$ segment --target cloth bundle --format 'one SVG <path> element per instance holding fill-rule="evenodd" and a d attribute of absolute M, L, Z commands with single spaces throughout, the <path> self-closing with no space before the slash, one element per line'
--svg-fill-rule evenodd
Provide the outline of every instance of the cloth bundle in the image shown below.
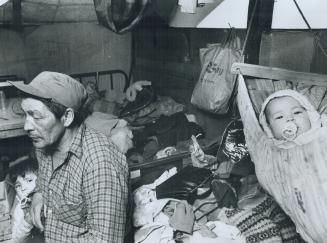
<path fill-rule="evenodd" d="M 311 124 L 311 129 L 300 135 L 293 141 L 280 140 L 276 141 L 270 134 L 262 113 L 260 117 L 262 128 L 261 128 L 251 103 L 243 76 L 239 74 L 238 97 L 238 104 L 244 127 L 244 131 L 249 151 L 256 168 L 256 173 L 260 183 L 268 193 L 272 195 L 277 202 L 290 217 L 295 224 L 298 231 L 306 242 L 325 242 L 327 235 L 327 227 L 325 223 L 327 216 L 327 198 L 323 195 L 327 195 L 327 166 L 326 162 L 327 154 L 327 128 L 321 124 L 322 121 L 319 115 L 309 103 L 301 98 L 291 95 L 307 110 Z"/>
<path fill-rule="evenodd" d="M 158 243 L 181 242 L 185 242 L 194 243 L 198 242 L 213 243 L 245 243 L 245 239 L 241 235 L 239 230 L 234 226 L 228 225 L 222 222 L 217 221 L 205 222 L 196 222 L 193 206 L 188 203 L 184 200 L 180 200 L 172 198 L 157 199 L 155 189 L 157 187 L 176 175 L 176 167 L 170 170 L 165 172 L 156 180 L 152 184 L 144 185 L 134 191 L 134 198 L 135 208 L 133 216 L 133 223 L 136 228 L 136 230 L 134 238 L 136 243 Z"/>

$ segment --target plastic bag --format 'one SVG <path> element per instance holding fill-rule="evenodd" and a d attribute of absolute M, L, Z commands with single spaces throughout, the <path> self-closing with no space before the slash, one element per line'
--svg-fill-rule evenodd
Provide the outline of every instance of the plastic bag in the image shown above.
<path fill-rule="evenodd" d="M 229 33 L 229 35 L 224 43 L 211 45 L 205 50 L 201 52 L 203 56 L 199 58 L 203 61 L 202 68 L 199 79 L 193 91 L 191 99 L 192 104 L 201 109 L 217 114 L 224 114 L 228 113 L 230 105 L 230 101 L 234 88 L 236 79 L 236 75 L 231 73 L 230 69 L 233 63 L 241 60 L 241 53 L 239 49 L 239 38 L 232 33 Z"/>

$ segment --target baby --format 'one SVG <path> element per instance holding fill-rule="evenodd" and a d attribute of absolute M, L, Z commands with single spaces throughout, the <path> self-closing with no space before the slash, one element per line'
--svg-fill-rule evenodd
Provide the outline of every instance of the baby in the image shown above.
<path fill-rule="evenodd" d="M 16 195 L 12 208 L 11 212 L 12 218 L 12 243 L 22 243 L 27 241 L 33 227 L 32 221 L 29 212 L 29 208 L 31 201 L 30 195 L 33 193 L 36 186 L 36 181 L 37 177 L 35 168 L 31 166 L 25 166 L 18 170 L 13 177 Z"/>
<path fill-rule="evenodd" d="M 268 136 L 269 137 L 280 143 L 293 141 L 296 144 L 302 144 L 302 142 L 305 138 L 306 133 L 321 126 L 320 117 L 319 113 L 315 109 L 312 104 L 308 101 L 306 97 L 293 90 L 280 90 L 269 96 L 262 105 L 262 110 L 259 119 L 262 126 Z"/>

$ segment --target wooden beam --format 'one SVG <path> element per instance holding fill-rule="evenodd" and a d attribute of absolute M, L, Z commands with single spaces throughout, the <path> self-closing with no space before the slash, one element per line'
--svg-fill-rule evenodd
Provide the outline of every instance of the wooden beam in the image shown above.
<path fill-rule="evenodd" d="M 16 30 L 22 30 L 23 26 L 22 23 L 22 19 L 21 4 L 21 0 L 12 0 L 13 6 L 13 25 Z"/>
<path fill-rule="evenodd" d="M 262 34 L 271 30 L 272 17 L 273 13 L 274 3 L 275 0 L 254 0 L 250 0 L 249 4 L 248 23 L 248 27 L 249 29 L 250 19 L 255 10 L 253 18 L 251 30 L 249 35 L 248 42 L 246 50 L 245 62 L 253 64 L 259 64 L 259 56 Z M 256 5 L 256 1 L 257 1 L 257 7 Z M 256 9 L 254 9 L 255 5 Z"/>
<path fill-rule="evenodd" d="M 235 74 L 241 74 L 247 76 L 255 77 L 260 78 L 278 80 L 284 80 L 296 83 L 301 83 L 310 85 L 314 85 L 323 86 L 327 87 L 327 75 L 312 73 L 294 71 L 286 69 L 270 67 L 243 63 L 234 63 L 231 68 L 231 72 Z"/>

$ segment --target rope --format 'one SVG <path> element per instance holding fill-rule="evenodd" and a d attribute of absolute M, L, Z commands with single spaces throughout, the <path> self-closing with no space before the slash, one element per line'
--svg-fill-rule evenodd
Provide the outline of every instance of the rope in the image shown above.
<path fill-rule="evenodd" d="M 293 0 L 293 2 L 294 2 L 296 6 L 304 21 L 309 29 L 310 31 L 312 29 L 304 15 L 301 9 L 296 0 Z"/>

